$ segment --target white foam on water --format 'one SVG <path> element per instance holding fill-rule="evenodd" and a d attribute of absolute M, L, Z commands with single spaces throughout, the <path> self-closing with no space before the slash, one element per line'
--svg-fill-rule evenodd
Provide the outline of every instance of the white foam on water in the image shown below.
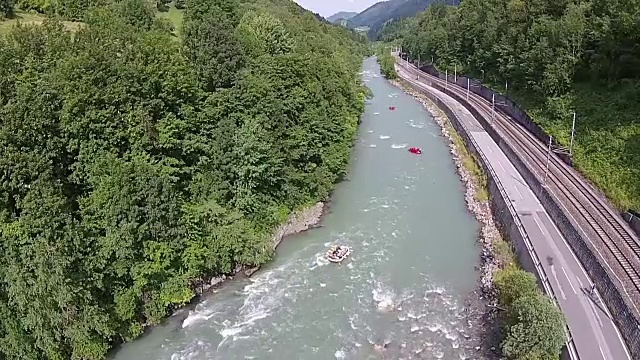
<path fill-rule="evenodd" d="M 413 333 L 420 330 L 420 327 L 416 325 L 412 325 L 410 329 L 410 332 Z"/>
<path fill-rule="evenodd" d="M 221 330 L 220 333 L 220 335 L 224 338 L 237 335 L 238 334 L 242 332 L 242 328 L 240 327 L 229 327 L 231 328 L 226 328 Z"/>
<path fill-rule="evenodd" d="M 351 314 L 349 317 L 349 321 L 350 325 L 353 330 L 357 330 L 359 328 L 353 323 L 357 320 L 358 316 L 357 314 Z"/>
<path fill-rule="evenodd" d="M 380 282 L 376 280 L 376 287 L 372 291 L 373 299 L 377 304 L 376 306 L 378 310 L 387 311 L 393 310 L 395 306 L 396 297 L 396 293 L 390 289 Z"/>
<path fill-rule="evenodd" d="M 417 128 L 424 128 L 426 124 L 425 123 L 417 122 L 412 119 L 411 119 L 406 123 L 412 127 Z"/>
<path fill-rule="evenodd" d="M 263 273 L 256 277 L 251 279 L 251 283 L 245 286 L 243 290 L 245 297 L 243 304 L 238 310 L 238 314 L 234 320 L 225 320 L 223 323 L 223 328 L 219 330 L 219 334 L 224 338 L 218 345 L 218 349 L 226 341 L 230 338 L 233 340 L 240 339 L 237 335 L 248 330 L 257 322 L 270 316 L 277 310 L 281 308 L 283 301 L 293 301 L 289 294 L 289 289 L 297 285 L 292 279 L 300 278 L 289 276 L 300 271 L 292 266 L 305 260 L 300 258 L 298 261 L 290 261 L 279 266 L 279 267 Z"/>
<path fill-rule="evenodd" d="M 391 147 L 395 149 L 399 149 L 404 148 L 408 146 L 408 144 L 404 143 L 402 144 L 392 144 Z"/>
<path fill-rule="evenodd" d="M 199 340 L 197 340 L 188 344 L 185 349 L 179 351 L 172 354 L 170 360 L 193 360 L 197 359 L 202 358 L 202 355 L 206 355 L 205 352 L 207 348 L 207 344 Z"/>
<path fill-rule="evenodd" d="M 188 317 L 184 320 L 182 324 L 182 328 L 185 328 L 203 320 L 208 320 L 214 316 L 218 314 L 217 313 L 210 310 L 200 311 L 195 310 L 197 311 L 189 311 L 189 313 Z"/>
<path fill-rule="evenodd" d="M 370 144 L 369 147 L 374 148 L 378 146 L 375 144 Z"/>
<path fill-rule="evenodd" d="M 382 140 L 388 139 L 391 137 L 386 135 L 385 135 L 381 135 L 378 137 Z"/>
<path fill-rule="evenodd" d="M 346 358 L 346 353 L 342 350 L 337 350 L 334 354 L 335 358 L 338 359 L 342 359 Z"/>
<path fill-rule="evenodd" d="M 374 112 L 373 116 L 374 115 L 378 115 L 381 113 L 377 112 Z"/>

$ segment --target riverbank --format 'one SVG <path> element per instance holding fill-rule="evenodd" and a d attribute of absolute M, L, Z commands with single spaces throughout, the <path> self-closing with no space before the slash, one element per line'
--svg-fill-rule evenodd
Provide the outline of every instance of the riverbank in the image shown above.
<path fill-rule="evenodd" d="M 491 208 L 490 200 L 486 186 L 486 176 L 473 155 L 469 153 L 462 139 L 453 127 L 446 115 L 427 97 L 414 90 L 401 80 L 388 80 L 394 85 L 413 97 L 423 105 L 429 112 L 440 127 L 441 133 L 447 140 L 459 176 L 465 187 L 465 199 L 468 209 L 482 226 L 477 241 L 481 248 L 480 263 L 478 269 L 480 273 L 478 291 L 471 294 L 467 303 L 467 307 L 477 323 L 481 325 L 478 336 L 483 339 L 475 349 L 482 352 L 485 356 L 496 357 L 500 355 L 499 346 L 499 324 L 497 324 L 497 309 L 498 303 L 497 292 L 493 282 L 497 271 L 516 260 L 509 244 L 503 239 L 496 225 Z"/>
<path fill-rule="evenodd" d="M 287 221 L 276 228 L 272 237 L 273 249 L 275 251 L 285 238 L 291 236 L 299 234 L 315 227 L 320 223 L 328 208 L 325 202 L 319 201 L 313 205 L 291 213 Z M 224 274 L 202 279 L 197 279 L 193 282 L 194 286 L 195 297 L 191 301 L 186 307 L 191 306 L 199 301 L 202 296 L 207 293 L 219 289 L 226 281 L 243 277 L 250 277 L 261 268 L 262 264 L 251 268 L 244 265 L 238 265 L 234 270 L 233 274 Z M 145 324 L 145 328 L 149 326 Z"/>

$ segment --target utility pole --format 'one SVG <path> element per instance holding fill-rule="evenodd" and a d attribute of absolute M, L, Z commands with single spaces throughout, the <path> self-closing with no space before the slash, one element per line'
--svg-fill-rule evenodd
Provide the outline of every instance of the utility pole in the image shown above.
<path fill-rule="evenodd" d="M 454 64 L 454 82 L 458 83 L 457 82 L 457 64 Z"/>
<path fill-rule="evenodd" d="M 505 80 L 505 95 L 507 94 L 508 88 L 508 80 Z"/>
<path fill-rule="evenodd" d="M 467 76 L 467 91 L 466 98 L 468 102 L 469 99 L 469 94 L 470 84 L 470 80 Z"/>
<path fill-rule="evenodd" d="M 495 94 L 492 94 L 492 120 L 495 120 Z"/>
<path fill-rule="evenodd" d="M 576 114 L 574 111 L 573 116 L 572 127 L 571 132 L 570 149 L 569 148 L 570 154 L 571 156 L 572 154 L 572 149 L 574 140 L 575 128 L 576 118 Z"/>
<path fill-rule="evenodd" d="M 448 71 L 449 70 L 445 69 L 445 89 L 447 89 L 448 85 Z"/>
<path fill-rule="evenodd" d="M 552 140 L 552 136 L 549 136 L 549 140 L 547 156 L 546 162 L 545 173 L 543 182 L 543 186 L 546 186 L 546 183 L 548 175 L 549 165 L 551 153 Z"/>

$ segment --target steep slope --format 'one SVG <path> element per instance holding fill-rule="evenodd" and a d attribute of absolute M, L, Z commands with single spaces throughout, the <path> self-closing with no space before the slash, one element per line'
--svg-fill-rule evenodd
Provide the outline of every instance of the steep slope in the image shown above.
<path fill-rule="evenodd" d="M 365 27 L 369 27 L 368 35 L 370 39 L 375 39 L 379 30 L 383 27 L 384 24 L 391 20 L 398 20 L 413 16 L 420 12 L 425 10 L 429 6 L 437 0 L 390 0 L 376 3 L 363 11 L 349 20 L 348 25 L 350 28 Z M 446 0 L 447 5 L 458 5 L 461 0 Z"/>
<path fill-rule="evenodd" d="M 342 11 L 328 17 L 327 20 L 332 23 L 335 23 L 341 20 L 348 20 L 359 14 L 356 12 L 350 12 Z"/>
<path fill-rule="evenodd" d="M 121 0 L 89 11 L 85 25 L 73 34 L 55 21 L 18 27 L 0 35 L 0 310 L 0 359 L 42 360 L 65 359 L 104 360 L 111 345 L 140 336 L 145 327 L 158 323 L 171 311 L 186 304 L 210 284 L 211 278 L 267 262 L 273 255 L 272 231 L 294 210 L 327 198 L 335 182 L 344 177 L 366 92 L 357 82 L 366 44 L 353 41 L 362 38 L 340 26 L 334 26 L 288 0 L 187 0 L 183 24 L 177 40 L 166 19 L 156 19 L 154 6 L 146 0 Z"/>

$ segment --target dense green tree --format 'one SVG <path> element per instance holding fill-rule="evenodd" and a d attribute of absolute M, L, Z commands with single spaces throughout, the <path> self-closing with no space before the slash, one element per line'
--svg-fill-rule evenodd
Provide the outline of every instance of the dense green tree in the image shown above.
<path fill-rule="evenodd" d="M 6 17 L 10 17 L 13 15 L 15 2 L 14 0 L 0 0 L 0 20 L 3 16 Z"/>
<path fill-rule="evenodd" d="M 508 331 L 501 345 L 503 354 L 512 359 L 553 359 L 558 357 L 565 342 L 564 323 L 564 318 L 559 308 L 548 298 L 541 294 L 524 296 L 514 301 L 507 315 L 509 324 Z"/>
<path fill-rule="evenodd" d="M 272 15 L 267 13 L 261 13 L 247 12 L 242 18 L 237 29 L 238 35 L 242 42 L 244 49 L 255 57 L 265 53 L 271 55 L 279 55 L 291 52 L 294 44 L 281 21 Z"/>
<path fill-rule="evenodd" d="M 358 120 L 364 106 L 363 87 L 356 82 L 364 48 L 357 36 L 345 29 L 323 23 L 291 1 L 265 0 L 246 2 L 194 0 L 188 4 L 184 35 L 178 42 L 165 23 L 157 21 L 147 1 L 125 0 L 103 6 L 81 2 L 57 10 L 83 18 L 86 24 L 72 34 L 57 20 L 46 20 L 42 25 L 18 26 L 0 38 L 0 290 L 0 359 L 104 359 L 112 344 L 136 338 L 147 325 L 156 324 L 173 309 L 191 301 L 200 286 L 210 278 L 267 262 L 273 254 L 272 230 L 294 210 L 326 197 L 345 170 Z M 50 9 L 47 2 L 39 10 Z"/>
<path fill-rule="evenodd" d="M 496 275 L 494 283 L 498 291 L 498 295 L 500 304 L 507 307 L 510 307 L 512 303 L 521 297 L 537 293 L 539 290 L 535 276 L 531 273 L 525 271 L 514 266 L 510 266 L 499 271 Z"/>
<path fill-rule="evenodd" d="M 519 0 L 464 0 L 457 7 L 436 5 L 410 19 L 388 23 L 381 31 L 379 37 L 402 45 L 411 58 L 428 62 L 432 59 L 440 70 L 454 70 L 480 79 L 500 91 L 508 83 L 508 95 L 518 102 L 544 129 L 564 146 L 570 146 L 572 113 L 577 112 L 579 127 L 572 151 L 575 165 L 610 197 L 620 210 L 633 209 L 640 212 L 640 159 L 639 150 L 640 126 L 637 121 L 640 74 L 640 2 L 633 0 L 565 0 L 561 1 Z"/>
<path fill-rule="evenodd" d="M 183 26 L 184 42 L 187 55 L 197 70 L 200 80 L 206 90 L 212 91 L 218 88 L 229 88 L 236 79 L 238 71 L 243 67 L 245 59 L 244 50 L 235 33 L 236 15 L 237 11 L 233 8 L 217 6 L 216 1 L 211 4 L 199 0 L 195 0 L 187 3 L 187 9 Z"/>

